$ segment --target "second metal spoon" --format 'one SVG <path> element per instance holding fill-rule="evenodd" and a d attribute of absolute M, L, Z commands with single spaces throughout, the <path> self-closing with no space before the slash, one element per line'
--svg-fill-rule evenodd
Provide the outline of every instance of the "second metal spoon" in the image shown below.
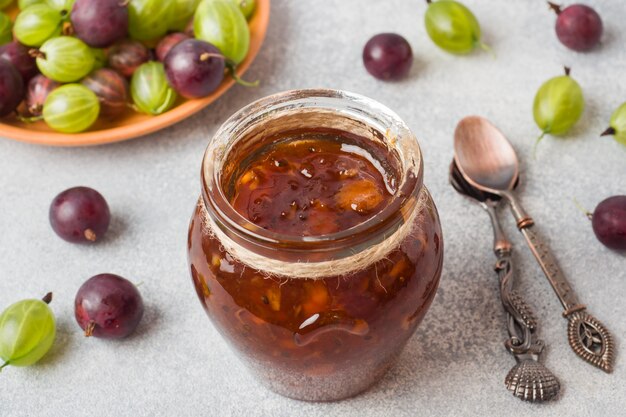
<path fill-rule="evenodd" d="M 489 215 L 494 233 L 494 252 L 498 258 L 495 268 L 500 280 L 500 291 L 501 301 L 507 313 L 509 339 L 505 342 L 505 346 L 510 353 L 514 355 L 517 363 L 509 372 L 505 379 L 505 385 L 515 396 L 525 401 L 536 402 L 548 401 L 556 397 L 560 390 L 560 384 L 557 378 L 542 364 L 538 361 L 544 346 L 542 340 L 535 340 L 534 335 L 537 325 L 534 315 L 521 296 L 517 294 L 513 288 L 514 284 L 514 273 L 511 258 L 512 246 L 506 237 L 500 225 L 496 209 L 500 202 L 500 198 L 492 194 L 484 193 L 468 184 L 463 178 L 454 162 L 451 163 L 449 178 L 450 182 L 457 192 L 478 202 Z"/>

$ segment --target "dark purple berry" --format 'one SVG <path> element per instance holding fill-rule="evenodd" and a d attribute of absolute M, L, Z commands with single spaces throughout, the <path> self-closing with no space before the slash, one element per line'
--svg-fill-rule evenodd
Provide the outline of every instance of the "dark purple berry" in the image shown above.
<path fill-rule="evenodd" d="M 29 54 L 30 48 L 27 47 L 15 41 L 12 42 L 0 47 L 0 59 L 3 58 L 11 62 L 20 73 L 24 81 L 27 82 L 39 72 L 37 67 L 35 58 Z"/>
<path fill-rule="evenodd" d="M 557 35 L 561 43 L 570 49 L 581 52 L 588 51 L 598 44 L 601 38 L 603 31 L 603 24 L 601 19 L 597 12 L 588 6 L 580 4 L 575 4 L 563 9 L 559 6 L 553 3 L 549 3 L 552 8 L 558 15 L 555 27 Z"/>
<path fill-rule="evenodd" d="M 397 34 L 391 33 L 384 33 L 373 36 L 366 44 L 363 51 L 363 62 L 368 72 L 375 77 L 382 80 L 396 80 L 405 77 L 410 71 L 413 61 L 413 56 L 411 47 L 405 38 Z"/>
<path fill-rule="evenodd" d="M 178 44 L 167 54 L 164 65 L 168 81 L 173 88 L 185 98 L 199 98 L 208 96 L 218 87 L 224 78 L 225 60 L 223 56 L 217 48 L 209 43 L 194 39 L 188 39 Z"/>
<path fill-rule="evenodd" d="M 12 63 L 5 59 L 0 58 L 0 118 L 10 114 L 15 110 L 22 100 L 24 96 L 24 85 L 22 77 L 19 72 Z"/>
<path fill-rule="evenodd" d="M 103 68 L 93 72 L 80 82 L 96 94 L 100 101 L 100 115 L 109 118 L 115 118 L 128 109 L 129 95 L 129 88 L 127 80 L 114 70 Z"/>
<path fill-rule="evenodd" d="M 88 279 L 80 288 L 75 299 L 75 316 L 79 326 L 84 330 L 86 337 L 95 336 L 93 337 L 116 339 L 123 338 L 131 334 L 140 322 L 144 312 L 144 306 L 142 298 L 136 286 L 129 281 L 119 276 L 112 274 L 101 274 Z"/>
<path fill-rule="evenodd" d="M 156 48 L 156 56 L 159 61 L 164 62 L 165 58 L 169 52 L 173 47 L 177 45 L 181 42 L 191 38 L 187 34 L 180 32 L 175 32 L 164 37 L 158 44 Z"/>
<path fill-rule="evenodd" d="M 122 0 L 76 0 L 72 9 L 71 16 L 71 20 L 76 36 L 92 47 L 97 48 L 105 48 L 110 46 L 117 41 L 125 38 L 128 34 L 129 20 L 127 2 Z"/>
<path fill-rule="evenodd" d="M 123 40 L 112 47 L 109 52 L 108 59 L 109 67 L 117 71 L 125 77 L 130 78 L 138 67 L 144 63 L 148 62 L 152 58 L 150 50 L 140 42 L 131 40 Z"/>
<path fill-rule="evenodd" d="M 67 241 L 75 243 L 91 243 L 101 239 L 108 229 L 110 221 L 110 212 L 107 202 L 99 192 L 87 187 L 75 187 L 61 193 L 55 197 L 50 207 L 49 216 L 51 226 L 58 236 Z"/>
<path fill-rule="evenodd" d="M 45 101 L 50 93 L 55 89 L 61 85 L 61 84 L 46 77 L 40 74 L 34 77 L 29 81 L 25 99 L 26 106 L 28 111 L 31 116 L 41 116 Z"/>
<path fill-rule="evenodd" d="M 620 195 L 604 199 L 596 208 L 592 216 L 592 226 L 597 239 L 608 248 L 620 251 L 626 251 L 626 195 Z"/>

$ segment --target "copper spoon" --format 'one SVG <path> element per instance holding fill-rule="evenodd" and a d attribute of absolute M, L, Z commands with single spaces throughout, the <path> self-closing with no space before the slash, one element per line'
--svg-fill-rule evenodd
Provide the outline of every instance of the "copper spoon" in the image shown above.
<path fill-rule="evenodd" d="M 513 191 L 515 185 L 519 177 L 519 163 L 514 149 L 504 135 L 486 119 L 476 116 L 469 116 L 459 122 L 455 132 L 454 144 L 455 154 L 454 159 L 464 179 L 475 188 L 501 197 L 509 202 L 518 227 L 564 308 L 563 317 L 568 319 L 568 341 L 575 353 L 589 363 L 607 372 L 612 372 L 614 357 L 614 343 L 611 335 L 604 325 L 586 311 L 586 306 L 580 303 L 574 291 L 560 269 L 556 260 L 543 240 L 537 235 L 533 220 L 524 210 Z"/>
<path fill-rule="evenodd" d="M 506 387 L 515 396 L 525 401 L 536 402 L 543 402 L 548 401 L 556 397 L 560 390 L 560 384 L 557 378 L 538 360 L 544 348 L 543 341 L 536 339 L 535 334 L 537 323 L 532 311 L 521 296 L 514 289 L 514 272 L 511 258 L 512 246 L 506 237 L 500 225 L 497 208 L 501 201 L 500 197 L 493 194 L 484 193 L 467 183 L 453 161 L 450 168 L 449 180 L 454 189 L 461 194 L 479 203 L 488 214 L 491 221 L 494 233 L 494 252 L 497 258 L 495 268 L 500 281 L 500 293 L 501 301 L 507 313 L 509 339 L 505 342 L 505 346 L 510 353 L 514 355 L 517 363 L 507 374 L 505 380 Z"/>

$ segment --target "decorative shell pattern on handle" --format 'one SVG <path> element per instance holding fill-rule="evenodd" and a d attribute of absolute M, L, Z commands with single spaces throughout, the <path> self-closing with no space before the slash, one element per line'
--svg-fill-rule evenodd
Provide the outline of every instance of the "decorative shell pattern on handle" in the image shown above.
<path fill-rule="evenodd" d="M 534 402 L 544 402 L 555 398 L 558 394 L 560 390 L 560 383 L 554 375 L 539 362 L 532 360 L 524 360 L 511 369 L 505 379 L 505 384 L 508 390 L 515 396 L 525 401 Z"/>

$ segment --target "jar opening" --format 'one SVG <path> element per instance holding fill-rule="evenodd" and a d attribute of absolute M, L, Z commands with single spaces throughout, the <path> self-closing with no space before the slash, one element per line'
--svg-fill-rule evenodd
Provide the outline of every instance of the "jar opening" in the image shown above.
<path fill-rule="evenodd" d="M 244 108 L 234 115 L 219 129 L 206 151 L 202 171 L 204 206 L 215 225 L 232 240 L 252 251 L 273 258 L 280 252 L 280 258 L 311 262 L 342 258 L 383 241 L 404 224 L 417 207 L 418 197 L 422 187 L 422 162 L 420 150 L 415 137 L 397 115 L 383 105 L 360 95 L 334 90 L 295 90 L 264 98 Z M 334 132 L 368 141 L 364 146 L 376 150 L 389 164 L 395 175 L 395 191 L 385 206 L 357 225 L 333 233 L 304 236 L 280 233 L 262 228 L 239 213 L 230 203 L 232 195 L 231 180 L 241 167 L 246 155 L 252 155 L 262 147 L 282 137 L 311 131 L 318 132 Z"/>

